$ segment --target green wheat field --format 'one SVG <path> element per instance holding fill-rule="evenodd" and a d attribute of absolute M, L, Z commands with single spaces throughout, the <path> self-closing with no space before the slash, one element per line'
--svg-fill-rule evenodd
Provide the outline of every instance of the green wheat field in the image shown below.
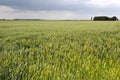
<path fill-rule="evenodd" d="M 0 21 L 0 80 L 120 80 L 120 22 L 118 21 L 64 21 L 27 21 L 23 20 L 25 21 Z"/>

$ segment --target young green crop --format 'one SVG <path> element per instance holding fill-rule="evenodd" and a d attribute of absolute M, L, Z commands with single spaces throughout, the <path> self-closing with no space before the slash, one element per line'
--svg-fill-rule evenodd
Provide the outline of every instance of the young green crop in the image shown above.
<path fill-rule="evenodd" d="M 115 22 L 109 21 L 111 22 L 85 21 L 0 21 L 0 80 L 120 80 L 120 26 L 119 22 Z"/>

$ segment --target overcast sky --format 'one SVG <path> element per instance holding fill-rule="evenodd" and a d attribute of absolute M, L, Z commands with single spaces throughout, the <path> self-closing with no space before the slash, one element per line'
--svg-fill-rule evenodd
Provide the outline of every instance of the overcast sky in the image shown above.
<path fill-rule="evenodd" d="M 98 16 L 110 16 L 108 17 L 117 16 L 120 20 L 120 0 L 0 0 L 0 18 L 12 19 L 16 18 L 33 19 L 58 19 L 56 20 L 63 19 L 90 19 L 91 17 Z"/>

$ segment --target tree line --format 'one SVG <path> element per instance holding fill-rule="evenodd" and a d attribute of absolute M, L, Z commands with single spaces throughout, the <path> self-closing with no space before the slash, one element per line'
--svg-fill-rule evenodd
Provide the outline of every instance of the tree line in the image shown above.
<path fill-rule="evenodd" d="M 95 16 L 93 19 L 93 21 L 118 21 L 118 18 L 115 16 L 111 17 L 103 16 Z"/>

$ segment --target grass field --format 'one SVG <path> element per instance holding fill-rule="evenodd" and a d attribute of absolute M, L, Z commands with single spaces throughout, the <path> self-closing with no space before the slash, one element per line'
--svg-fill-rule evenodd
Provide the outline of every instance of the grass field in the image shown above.
<path fill-rule="evenodd" d="M 0 80 L 120 80 L 120 23 L 115 21 L 115 22 L 110 21 L 110 22 L 104 21 L 106 22 L 90 21 L 0 21 Z"/>

